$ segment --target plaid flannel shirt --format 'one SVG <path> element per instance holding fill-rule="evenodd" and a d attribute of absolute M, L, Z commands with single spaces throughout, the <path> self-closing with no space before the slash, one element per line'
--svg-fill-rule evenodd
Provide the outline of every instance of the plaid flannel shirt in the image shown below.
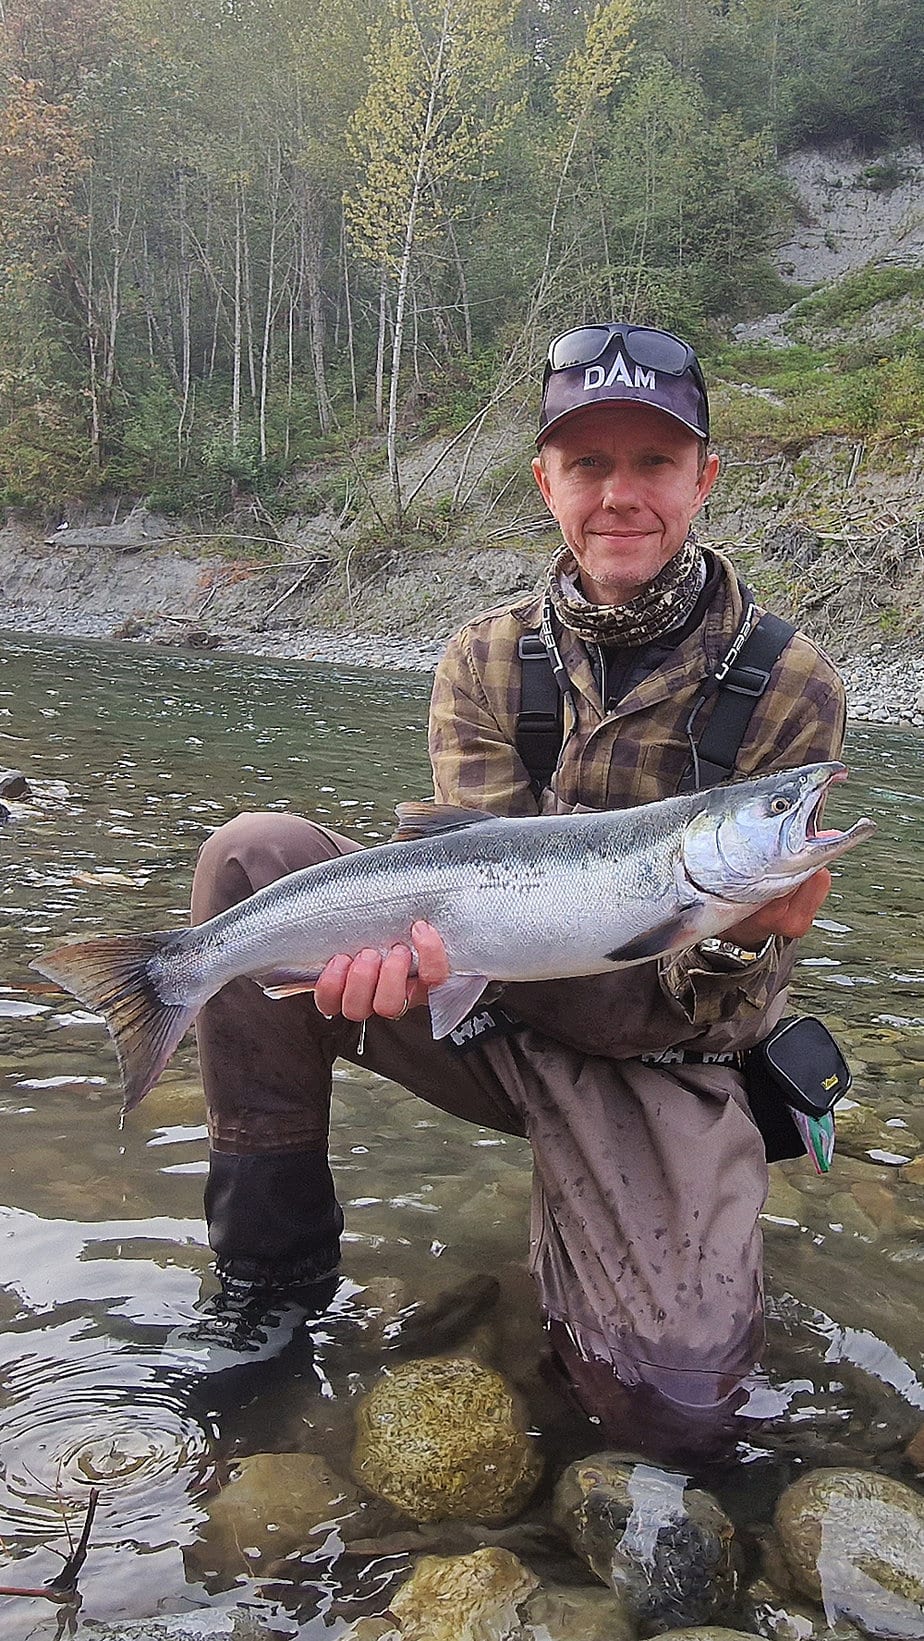
<path fill-rule="evenodd" d="M 652 671 L 633 681 L 612 711 L 605 712 L 586 647 L 575 634 L 563 630 L 558 643 L 573 686 L 574 709 L 566 708 L 564 744 L 551 785 L 537 802 L 515 744 L 522 678 L 517 641 L 540 624 L 541 592 L 476 617 L 450 640 L 436 673 L 431 700 L 429 739 L 436 801 L 506 815 L 625 808 L 676 794 L 692 759 L 686 725 L 699 690 L 726 653 L 743 617 L 739 583 L 729 560 L 716 553 L 723 575 L 701 625 Z M 795 957 L 794 943 L 777 940 L 760 961 L 733 975 L 712 971 L 697 949 L 643 968 L 655 971 L 668 1016 L 628 1042 L 606 1031 L 586 1044 L 590 1052 L 647 1052 L 676 1044 L 706 1031 L 709 1046 L 746 1046 L 770 1028 L 765 1013 L 786 982 Z M 806 636 L 797 633 L 774 665 L 769 686 L 758 700 L 736 760 L 736 778 L 839 757 L 845 728 L 845 694 L 835 668 Z M 637 997 L 640 974 L 636 968 L 568 986 L 604 988 L 616 1008 L 629 973 Z M 700 735 L 709 717 L 706 705 L 693 728 Z M 514 988 L 524 996 L 536 987 Z"/>

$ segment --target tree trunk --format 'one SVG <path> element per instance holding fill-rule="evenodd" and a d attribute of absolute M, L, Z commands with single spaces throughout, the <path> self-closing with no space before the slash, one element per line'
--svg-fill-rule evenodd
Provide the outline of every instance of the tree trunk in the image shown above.
<path fill-rule="evenodd" d="M 271 187 L 271 227 L 268 251 L 267 282 L 260 367 L 259 402 L 259 430 L 261 462 L 267 463 L 267 437 L 266 418 L 270 357 L 270 345 L 275 296 L 275 277 L 276 247 L 278 228 L 281 158 L 277 147 Z"/>
<path fill-rule="evenodd" d="M 236 454 L 240 447 L 241 417 L 242 324 L 241 301 L 242 269 L 242 235 L 240 189 L 239 183 L 235 183 L 235 228 L 232 373 L 231 426 L 232 452 Z"/>
<path fill-rule="evenodd" d="M 319 203 L 310 186 L 306 185 L 303 194 L 303 212 L 304 266 L 308 303 L 308 327 L 319 424 L 323 433 L 328 433 L 332 424 L 332 409 L 327 385 L 324 352 L 324 329 L 323 296 L 321 281 L 322 247 Z"/>
<path fill-rule="evenodd" d="M 426 160 L 435 124 L 437 98 L 441 83 L 442 71 L 448 36 L 448 10 L 444 10 L 442 30 L 431 74 L 427 111 L 420 140 L 404 233 L 404 238 L 398 273 L 386 441 L 395 520 L 399 529 L 402 522 L 402 505 L 397 450 L 397 420 L 400 384 L 400 371 L 410 267 L 414 244 L 417 213 L 424 181 Z"/>
<path fill-rule="evenodd" d="M 344 215 L 341 209 L 341 242 L 342 270 L 348 354 L 350 369 L 352 404 L 354 420 L 358 410 L 358 401 L 352 307 L 350 284 L 350 273 Z"/>
<path fill-rule="evenodd" d="M 384 368 L 386 325 L 386 292 L 387 272 L 383 266 L 380 281 L 379 308 L 375 380 L 375 422 L 377 429 L 381 430 L 384 426 Z"/>

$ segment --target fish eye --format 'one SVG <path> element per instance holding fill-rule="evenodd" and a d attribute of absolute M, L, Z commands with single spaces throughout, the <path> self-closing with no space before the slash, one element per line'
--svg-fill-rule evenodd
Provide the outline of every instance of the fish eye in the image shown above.
<path fill-rule="evenodd" d="M 777 815 L 781 815 L 789 811 L 792 807 L 791 801 L 781 796 L 777 796 L 772 799 L 770 805 L 770 813 Z"/>

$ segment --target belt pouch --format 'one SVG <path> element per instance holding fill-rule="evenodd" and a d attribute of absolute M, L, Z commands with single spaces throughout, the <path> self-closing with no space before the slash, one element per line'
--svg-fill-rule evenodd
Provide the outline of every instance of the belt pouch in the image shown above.
<path fill-rule="evenodd" d="M 815 1017 L 785 1017 L 766 1038 L 743 1056 L 744 1079 L 752 1115 L 764 1138 L 768 1162 L 803 1155 L 807 1147 L 792 1115 L 793 1109 L 815 1119 L 821 1119 L 849 1089 L 853 1078 L 841 1050 L 826 1026 Z"/>

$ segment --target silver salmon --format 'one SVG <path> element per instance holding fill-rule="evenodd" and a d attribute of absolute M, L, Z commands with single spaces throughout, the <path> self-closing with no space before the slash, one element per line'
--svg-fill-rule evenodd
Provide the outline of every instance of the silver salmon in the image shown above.
<path fill-rule="evenodd" d="M 178 932 L 95 936 L 43 953 L 30 965 L 103 1015 L 118 1052 L 127 1111 L 148 1093 L 203 1004 L 233 978 L 250 977 L 273 998 L 311 989 L 330 956 L 411 942 L 413 921 L 423 918 L 440 932 L 449 957 L 450 978 L 428 994 L 433 1036 L 442 1039 L 469 1013 L 490 981 L 528 981 L 584 976 L 682 951 L 734 925 L 761 904 L 789 893 L 803 880 L 871 834 L 875 824 L 863 817 L 846 832 L 818 829 L 820 811 L 830 786 L 847 778 L 845 766 L 831 761 L 620 811 L 508 819 L 423 802 L 398 805 L 399 827 L 392 841 L 287 875 L 206 923 Z"/>

